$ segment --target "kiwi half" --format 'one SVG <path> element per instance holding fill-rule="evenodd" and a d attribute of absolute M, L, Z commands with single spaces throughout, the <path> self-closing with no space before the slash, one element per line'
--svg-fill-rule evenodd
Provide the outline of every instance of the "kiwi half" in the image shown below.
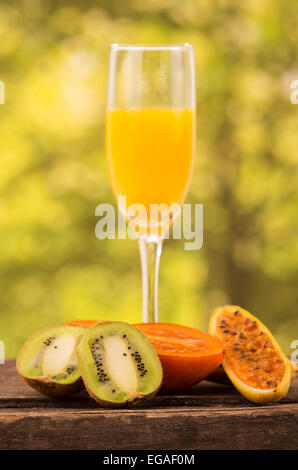
<path fill-rule="evenodd" d="M 160 361 L 154 348 L 145 336 L 133 326 L 124 322 L 109 322 L 96 325 L 86 331 L 77 349 L 78 361 L 84 383 L 91 397 L 104 406 L 121 407 L 151 398 L 156 394 L 161 385 L 162 379 L 162 369 Z"/>
<path fill-rule="evenodd" d="M 40 392 L 46 395 L 59 397 L 68 396 L 78 392 L 83 389 L 83 383 L 81 379 L 76 356 L 76 349 L 83 335 L 87 328 L 76 326 L 58 326 L 40 330 L 30 337 L 21 348 L 17 357 L 17 369 L 19 373 L 30 386 Z"/>

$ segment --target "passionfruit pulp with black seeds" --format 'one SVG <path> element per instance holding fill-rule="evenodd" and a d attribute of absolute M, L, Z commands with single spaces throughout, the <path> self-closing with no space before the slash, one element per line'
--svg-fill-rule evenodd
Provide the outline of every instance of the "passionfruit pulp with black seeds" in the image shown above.
<path fill-rule="evenodd" d="M 215 309 L 209 321 L 209 332 L 220 340 L 225 350 L 225 354 L 222 364 L 224 369 L 230 380 L 243 396 L 256 403 L 266 403 L 280 400 L 287 394 L 291 381 L 291 369 L 290 362 L 269 330 L 261 321 L 246 310 L 238 306 L 228 305 Z"/>

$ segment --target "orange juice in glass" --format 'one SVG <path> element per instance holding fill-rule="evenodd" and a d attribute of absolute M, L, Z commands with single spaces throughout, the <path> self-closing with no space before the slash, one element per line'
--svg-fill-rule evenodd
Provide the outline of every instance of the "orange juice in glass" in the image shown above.
<path fill-rule="evenodd" d="M 149 109 L 134 110 L 116 109 L 107 111 L 106 123 L 107 141 L 107 153 L 111 182 L 115 195 L 125 195 L 127 207 L 133 204 L 143 204 L 149 216 L 151 204 L 164 204 L 170 207 L 174 204 L 182 204 L 186 193 L 191 173 L 193 157 L 194 127 L 194 110 L 181 108 L 171 109 L 164 108 Z M 150 224 L 148 220 L 148 233 L 150 233 Z"/>
<path fill-rule="evenodd" d="M 111 45 L 108 93 L 108 105 L 106 115 L 106 150 L 111 184 L 116 197 L 125 197 L 125 206 L 118 205 L 132 226 L 137 213 L 137 230 L 141 256 L 143 279 L 143 322 L 157 321 L 157 287 L 158 269 L 163 237 L 170 224 L 178 213 L 186 195 L 191 175 L 194 153 L 195 131 L 195 91 L 193 50 L 190 45 L 165 45 L 157 46 Z M 157 218 L 152 217 L 153 210 L 157 209 Z M 141 205 L 145 212 L 138 210 Z"/>

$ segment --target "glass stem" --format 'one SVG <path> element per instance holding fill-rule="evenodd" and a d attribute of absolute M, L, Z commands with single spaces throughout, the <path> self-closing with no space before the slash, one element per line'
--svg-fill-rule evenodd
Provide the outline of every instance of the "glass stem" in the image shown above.
<path fill-rule="evenodd" d="M 158 283 L 159 265 L 162 248 L 162 240 L 160 239 L 156 241 L 148 241 L 144 239 L 139 239 L 139 244 L 141 260 L 143 293 L 143 310 L 142 319 L 143 323 L 151 323 L 158 322 Z"/>

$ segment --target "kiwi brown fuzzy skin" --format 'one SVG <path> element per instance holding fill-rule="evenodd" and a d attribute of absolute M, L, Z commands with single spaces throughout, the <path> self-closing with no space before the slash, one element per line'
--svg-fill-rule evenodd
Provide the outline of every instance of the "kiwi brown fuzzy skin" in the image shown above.
<path fill-rule="evenodd" d="M 80 377 L 76 382 L 69 384 L 60 384 L 46 377 L 31 378 L 24 376 L 19 373 L 23 379 L 29 386 L 37 391 L 42 394 L 50 397 L 54 397 L 58 398 L 67 397 L 78 393 L 84 389 L 84 385 L 82 380 Z"/>
<path fill-rule="evenodd" d="M 155 390 L 149 394 L 145 395 L 140 394 L 135 396 L 134 398 L 122 403 L 115 403 L 99 399 L 96 395 L 91 392 L 83 378 L 83 380 L 85 388 L 90 396 L 94 400 L 101 405 L 106 408 L 128 408 L 132 407 L 137 406 L 151 400 L 157 393 L 161 386 L 161 385 Z"/>

